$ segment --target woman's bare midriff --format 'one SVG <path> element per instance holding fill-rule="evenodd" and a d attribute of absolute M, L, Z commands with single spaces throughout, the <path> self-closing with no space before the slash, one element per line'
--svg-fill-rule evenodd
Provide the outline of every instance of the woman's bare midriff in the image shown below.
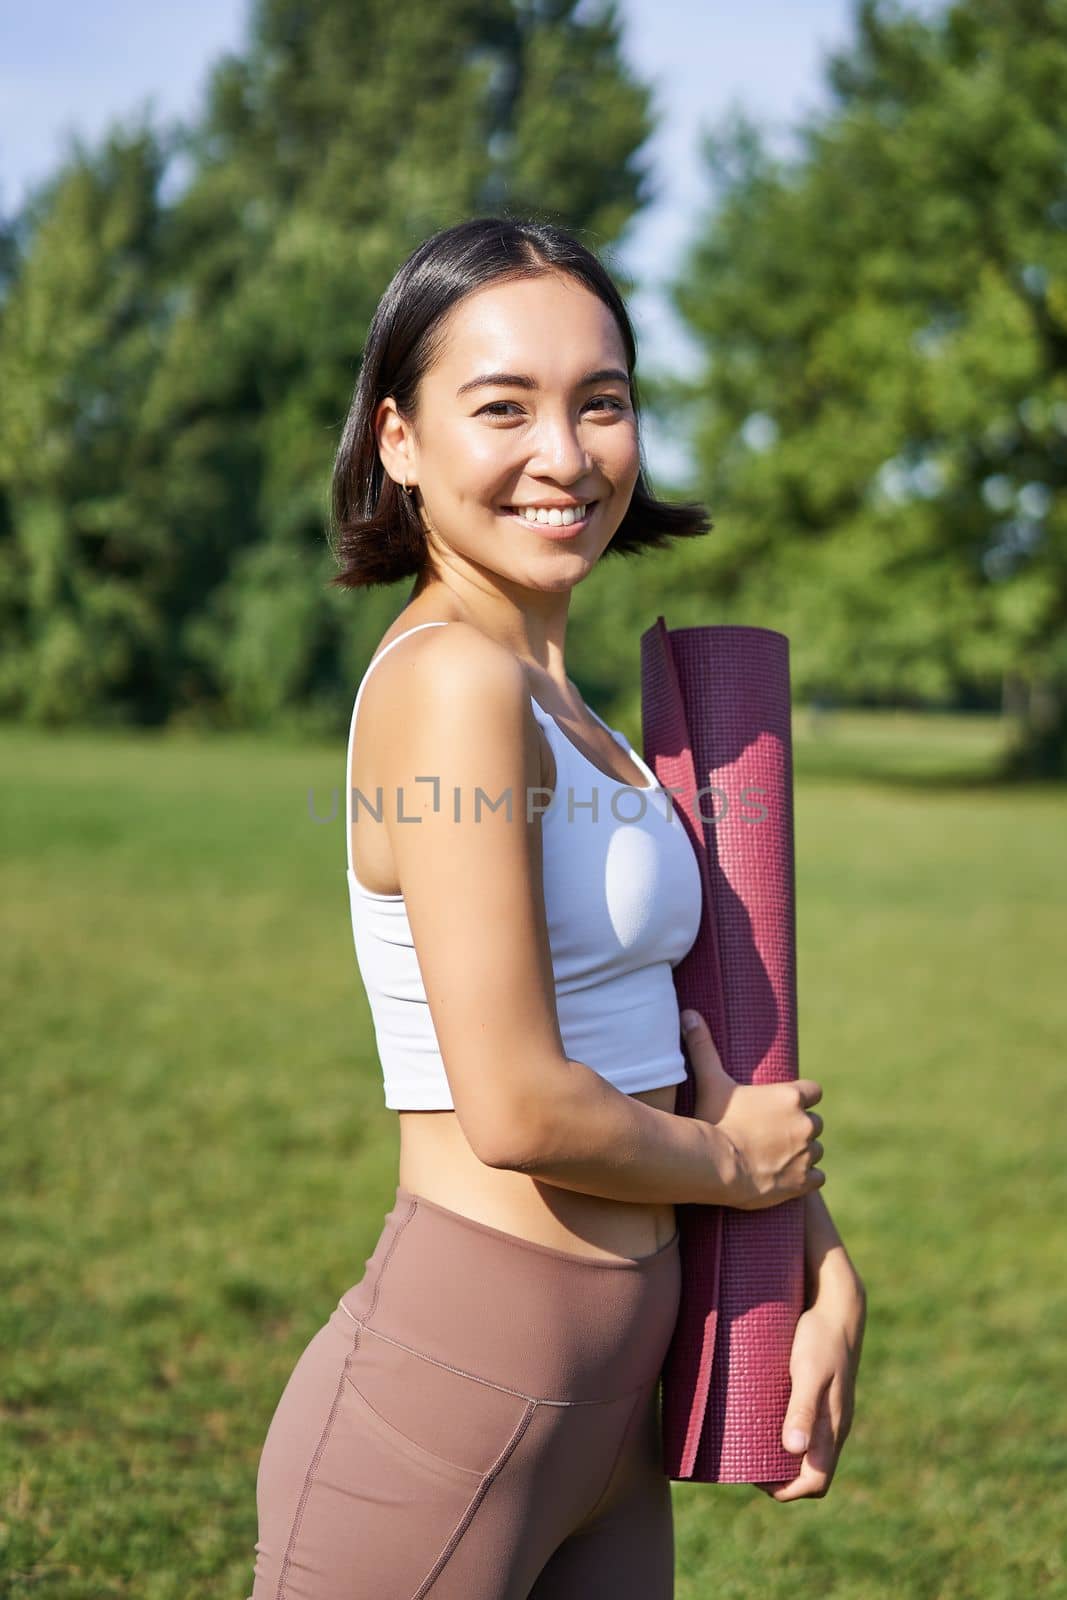
<path fill-rule="evenodd" d="M 527 1174 L 485 1165 L 472 1151 L 454 1111 L 399 1111 L 400 1153 L 399 1186 L 455 1211 L 528 1240 L 587 1256 L 636 1258 L 651 1254 L 669 1242 L 677 1227 L 673 1204 L 630 1203 L 571 1190 L 537 1180 Z M 676 1085 L 636 1093 L 631 1097 L 668 1112 L 675 1108 Z"/>

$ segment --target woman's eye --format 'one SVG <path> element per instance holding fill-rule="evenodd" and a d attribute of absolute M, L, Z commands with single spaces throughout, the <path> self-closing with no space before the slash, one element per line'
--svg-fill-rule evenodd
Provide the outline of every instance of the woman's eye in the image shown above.
<path fill-rule="evenodd" d="M 517 402 L 508 402 L 499 401 L 488 403 L 479 410 L 478 414 L 489 414 L 497 416 L 506 415 L 506 408 L 516 406 Z M 625 410 L 624 404 L 612 396 L 602 395 L 593 397 L 586 402 L 587 406 L 603 401 L 613 411 L 621 412 Z"/>

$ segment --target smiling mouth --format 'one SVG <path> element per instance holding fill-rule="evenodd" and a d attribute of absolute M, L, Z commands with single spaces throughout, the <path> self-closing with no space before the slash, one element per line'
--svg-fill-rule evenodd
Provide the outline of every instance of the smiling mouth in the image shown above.
<path fill-rule="evenodd" d="M 590 501 L 573 507 L 544 509 L 511 506 L 503 508 L 503 512 L 530 526 L 552 528 L 569 528 L 583 526 L 587 523 L 597 501 Z"/>

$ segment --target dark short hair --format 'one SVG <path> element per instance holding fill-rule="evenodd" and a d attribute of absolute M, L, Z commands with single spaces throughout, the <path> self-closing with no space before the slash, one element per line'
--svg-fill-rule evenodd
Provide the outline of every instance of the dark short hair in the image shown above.
<path fill-rule="evenodd" d="M 570 233 L 549 223 L 500 217 L 477 217 L 440 230 L 420 244 L 399 267 L 379 301 L 369 329 L 355 390 L 333 465 L 330 501 L 330 546 L 341 569 L 328 583 L 350 589 L 390 583 L 421 573 L 427 561 L 426 535 L 415 503 L 382 467 L 374 421 L 380 401 L 391 394 L 402 416 L 414 415 L 419 383 L 440 350 L 445 315 L 463 296 L 492 282 L 558 272 L 580 281 L 606 304 L 616 320 L 624 347 L 635 415 L 639 415 L 635 378 L 636 342 L 633 328 L 618 289 L 596 255 Z M 671 503 L 657 499 L 649 488 L 639 433 L 640 469 L 627 511 L 604 554 L 630 554 L 666 544 L 669 539 L 704 534 L 713 526 L 702 503 Z"/>

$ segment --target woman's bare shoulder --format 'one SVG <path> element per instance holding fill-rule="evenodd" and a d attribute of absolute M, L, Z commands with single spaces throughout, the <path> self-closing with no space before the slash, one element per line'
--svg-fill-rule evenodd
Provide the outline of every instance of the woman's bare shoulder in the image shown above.
<path fill-rule="evenodd" d="M 487 741 L 538 738 L 525 667 L 513 652 L 469 623 L 456 619 L 441 627 L 423 627 L 388 652 L 368 678 L 363 697 L 365 708 L 364 740 L 398 754 L 434 749 L 447 737 L 463 733 L 462 747 L 474 755 Z M 391 643 L 387 634 L 380 649 Z"/>

